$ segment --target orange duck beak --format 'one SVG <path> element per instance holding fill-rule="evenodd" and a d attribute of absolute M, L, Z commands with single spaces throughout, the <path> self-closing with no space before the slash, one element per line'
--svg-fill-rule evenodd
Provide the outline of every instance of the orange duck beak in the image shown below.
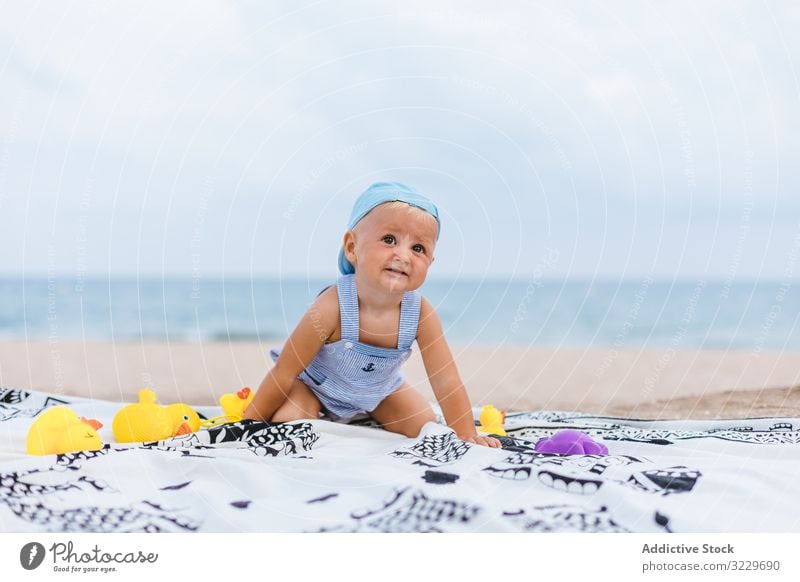
<path fill-rule="evenodd" d="M 192 433 L 192 430 L 188 423 L 184 422 L 178 428 L 175 434 L 175 436 L 185 435 L 188 434 Z"/>
<path fill-rule="evenodd" d="M 103 425 L 102 423 L 95 419 L 88 419 L 84 417 L 80 417 L 80 420 L 84 423 L 90 426 L 95 430 L 99 430 Z"/>

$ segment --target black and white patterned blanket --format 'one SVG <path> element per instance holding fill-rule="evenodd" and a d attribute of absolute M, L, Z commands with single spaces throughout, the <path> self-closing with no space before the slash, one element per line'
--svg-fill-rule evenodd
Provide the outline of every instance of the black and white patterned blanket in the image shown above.
<path fill-rule="evenodd" d="M 209 532 L 233 531 L 332 532 L 701 532 L 800 531 L 800 419 L 756 419 L 729 421 L 644 421 L 559 412 L 516 413 L 508 415 L 502 451 L 463 443 L 445 426 L 429 424 L 417 439 L 406 439 L 365 423 L 346 425 L 323 421 L 276 424 L 245 421 L 159 442 L 131 445 L 115 444 L 110 428 L 113 416 L 123 404 L 0 387 L 0 532 L 130 532 L 134 531 Z M 106 425 L 99 431 L 106 447 L 96 452 L 35 457 L 24 454 L 27 430 L 41 410 L 57 404 L 66 404 L 80 415 L 98 419 Z M 535 453 L 534 442 L 564 428 L 580 429 L 607 444 L 610 456 L 561 456 Z M 214 407 L 196 408 L 208 417 L 221 413 Z"/>

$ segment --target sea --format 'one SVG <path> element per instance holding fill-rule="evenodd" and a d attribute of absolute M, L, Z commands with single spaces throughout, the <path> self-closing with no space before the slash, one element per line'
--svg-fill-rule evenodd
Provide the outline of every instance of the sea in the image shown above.
<path fill-rule="evenodd" d="M 789 280 L 734 282 L 697 279 L 669 280 L 646 277 L 615 280 L 540 279 L 429 279 L 420 290 L 437 309 L 450 344 L 506 344 L 534 346 L 641 348 L 775 350 L 800 349 L 800 295 Z M 274 341 L 286 338 L 328 280 L 302 278 L 218 279 L 183 277 L 151 277 L 73 278 L 53 276 L 37 278 L 0 278 L 0 340 L 93 341 Z"/>

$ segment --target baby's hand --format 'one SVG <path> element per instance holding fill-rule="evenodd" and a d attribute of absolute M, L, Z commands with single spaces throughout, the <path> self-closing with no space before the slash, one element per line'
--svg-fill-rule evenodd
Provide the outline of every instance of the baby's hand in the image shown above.
<path fill-rule="evenodd" d="M 474 434 L 469 435 L 459 435 L 459 438 L 464 441 L 475 444 L 492 448 L 501 448 L 501 444 L 499 440 L 493 437 Z"/>

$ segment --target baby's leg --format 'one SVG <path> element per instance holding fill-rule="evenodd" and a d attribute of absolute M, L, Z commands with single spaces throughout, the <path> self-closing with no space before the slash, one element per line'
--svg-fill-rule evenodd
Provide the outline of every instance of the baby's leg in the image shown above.
<path fill-rule="evenodd" d="M 286 422 L 303 419 L 317 419 L 321 409 L 321 405 L 318 399 L 302 381 L 296 378 L 293 383 L 286 401 L 280 406 L 271 419 L 274 422 Z"/>
<path fill-rule="evenodd" d="M 418 436 L 423 425 L 428 422 L 435 422 L 436 418 L 431 407 L 421 394 L 412 388 L 409 384 L 405 383 L 398 389 L 383 400 L 370 414 L 377 421 L 387 430 L 399 433 L 412 438 Z"/>

